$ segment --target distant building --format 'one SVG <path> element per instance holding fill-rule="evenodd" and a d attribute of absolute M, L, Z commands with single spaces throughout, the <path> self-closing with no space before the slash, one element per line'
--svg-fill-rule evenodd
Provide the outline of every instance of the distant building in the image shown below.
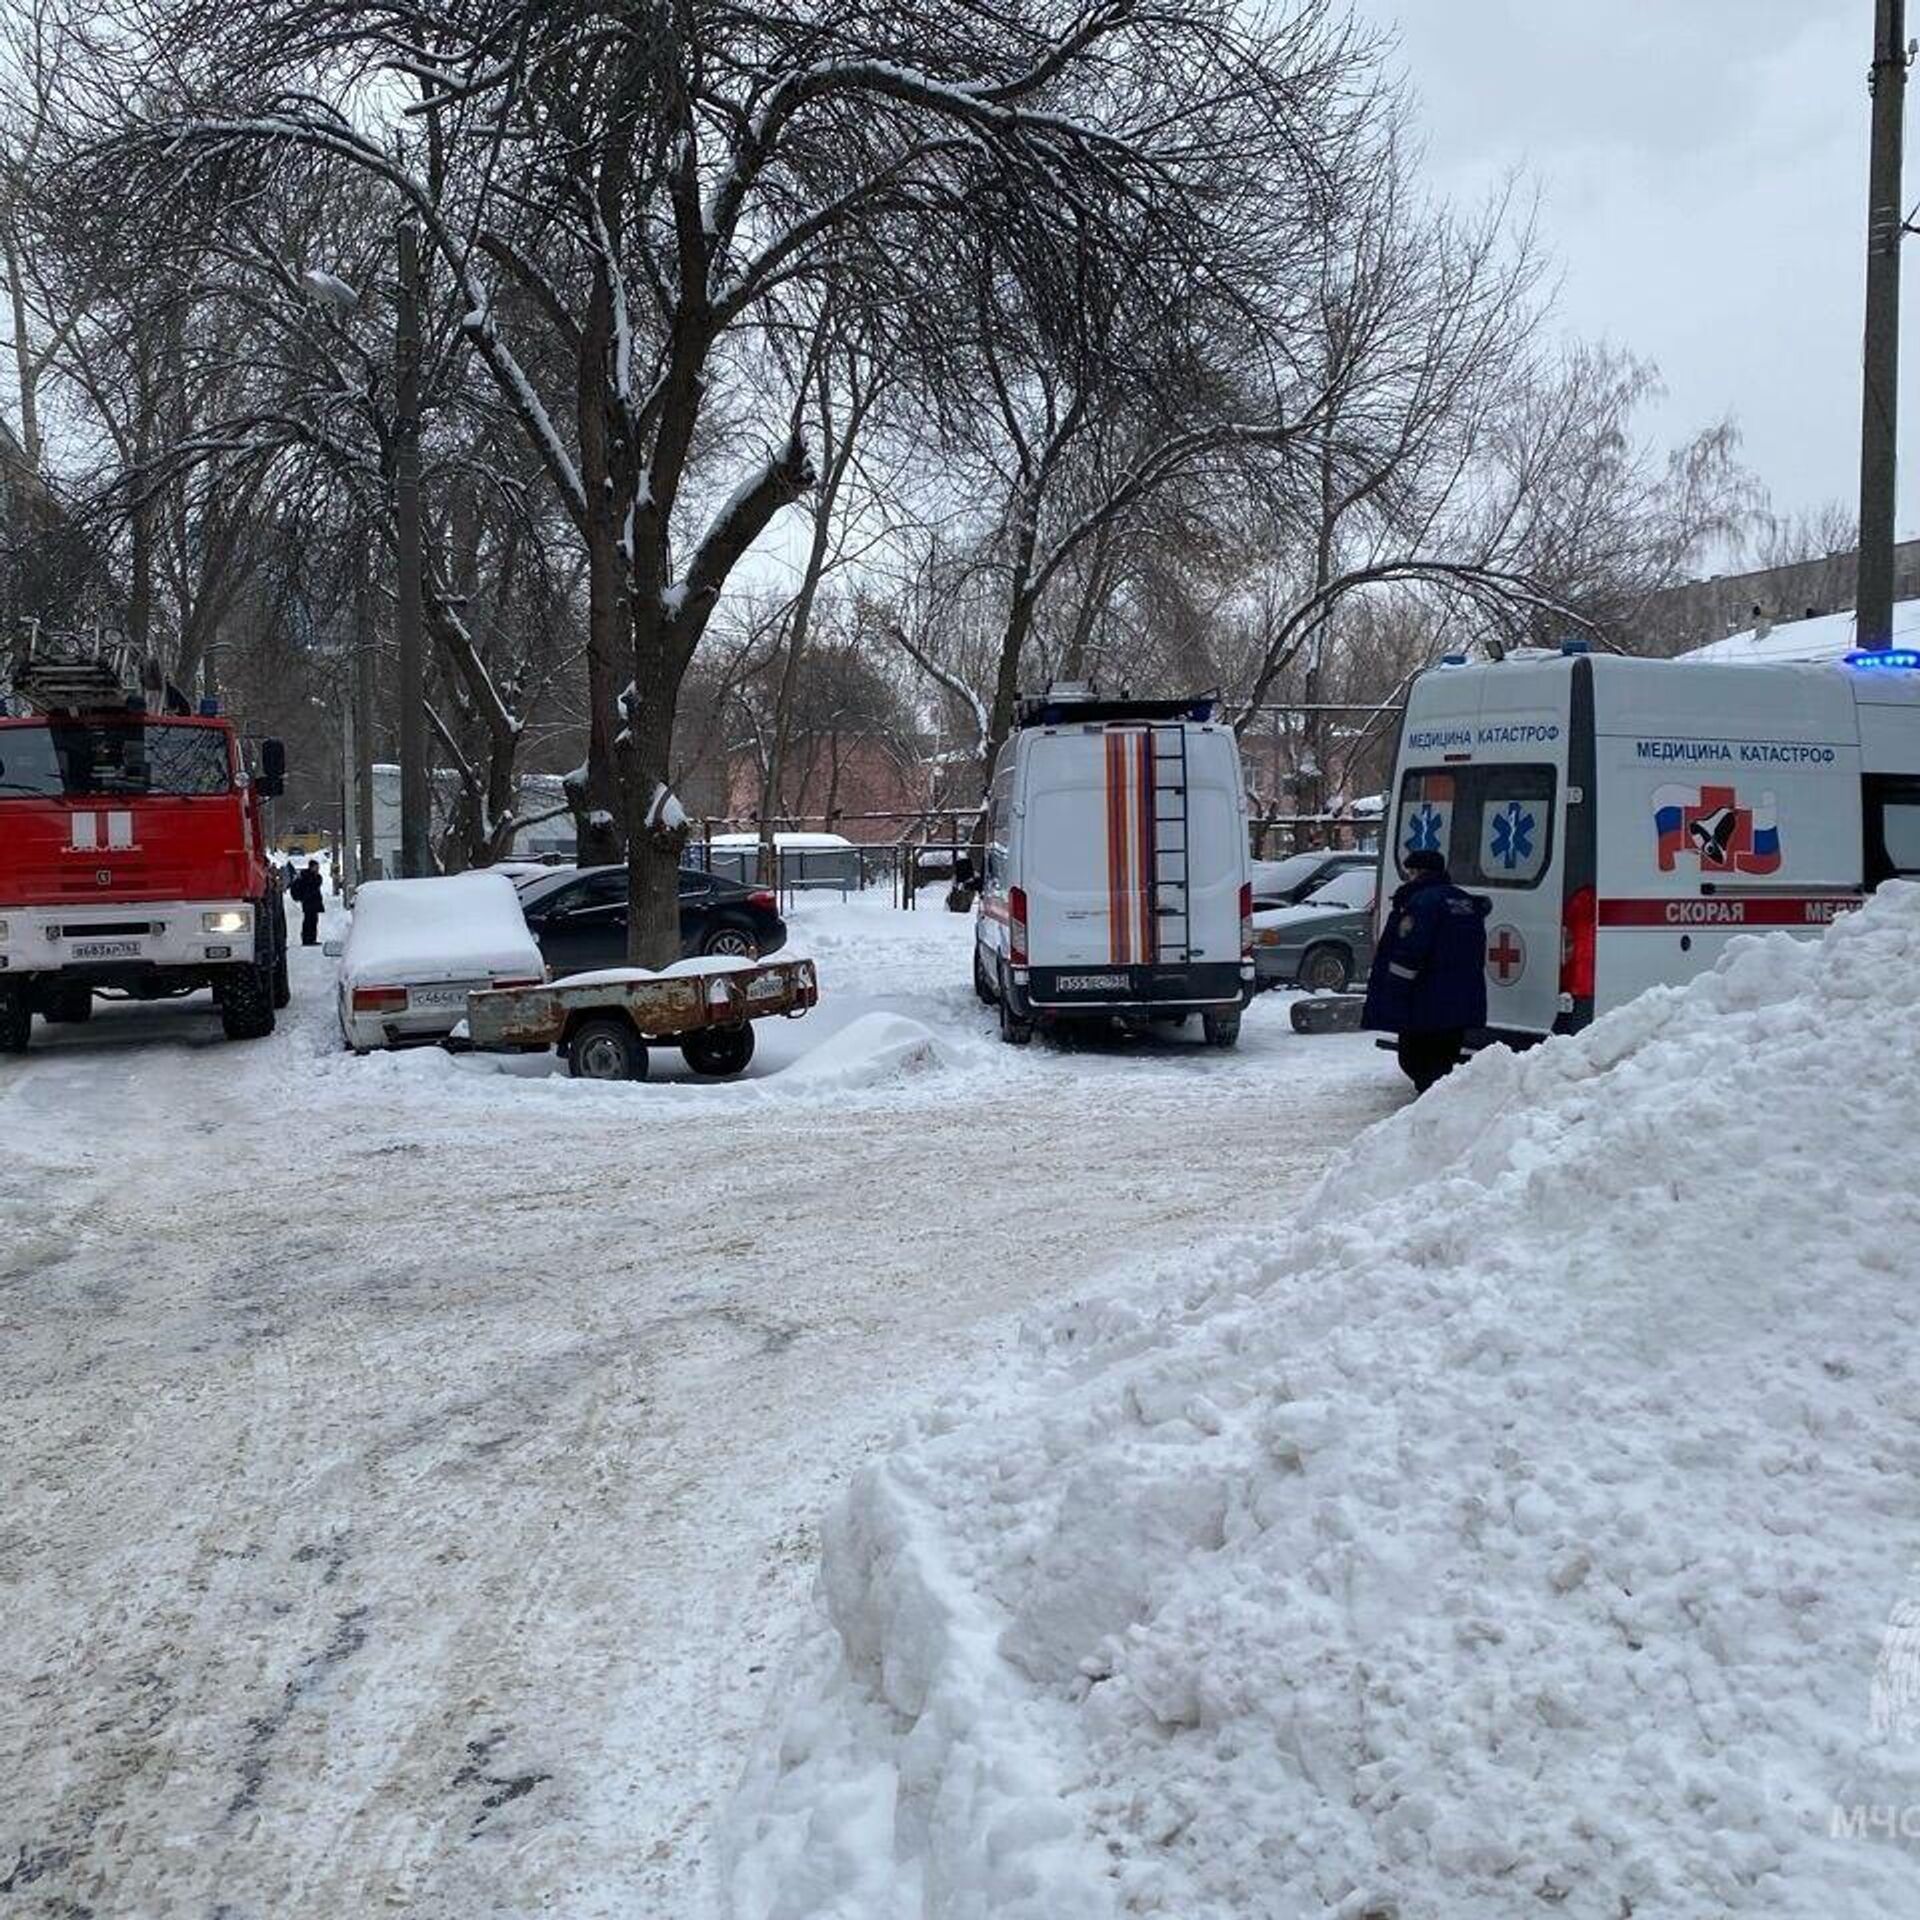
<path fill-rule="evenodd" d="M 1685 653 L 1737 633 L 1853 610 L 1857 591 L 1857 551 L 1848 550 L 1786 565 L 1679 584 L 1650 596 L 1632 637 L 1642 650 L 1659 655 Z M 1894 599 L 1920 599 L 1920 539 L 1899 542 L 1895 551 Z"/>
<path fill-rule="evenodd" d="M 566 811 L 562 781 L 559 775 L 523 774 L 518 781 L 516 806 L 521 815 L 535 821 L 518 833 L 504 858 L 569 863 L 577 856 L 573 817 Z M 401 825 L 400 770 L 397 765 L 377 763 L 373 768 L 375 857 L 380 874 L 395 878 L 400 872 Z M 451 769 L 435 769 L 432 778 L 432 833 L 437 837 L 449 824 L 459 792 L 458 777 Z"/>

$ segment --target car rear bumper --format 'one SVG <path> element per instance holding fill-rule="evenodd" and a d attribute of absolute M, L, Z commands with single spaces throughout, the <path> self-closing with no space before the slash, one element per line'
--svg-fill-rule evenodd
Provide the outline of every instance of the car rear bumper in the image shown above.
<path fill-rule="evenodd" d="M 1262 991 L 1291 985 L 1295 982 L 1305 949 L 1301 947 L 1281 948 L 1255 946 L 1256 987 Z"/>
<path fill-rule="evenodd" d="M 1246 1004 L 1255 988 L 1252 962 L 1218 962 L 1177 966 L 1029 967 L 1023 992 L 1016 972 L 1015 991 L 1032 1012 L 1059 1015 L 1107 1015 L 1150 1014 L 1178 1009 L 1216 1009 Z"/>

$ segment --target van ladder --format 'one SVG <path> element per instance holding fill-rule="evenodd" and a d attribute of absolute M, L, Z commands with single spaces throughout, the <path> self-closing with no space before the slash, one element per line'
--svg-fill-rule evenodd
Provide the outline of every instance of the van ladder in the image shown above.
<path fill-rule="evenodd" d="M 1188 808 L 1188 775 L 1185 726 L 1176 724 L 1152 727 L 1154 820 L 1153 829 L 1155 958 L 1162 964 L 1187 965 L 1190 959 Z"/>

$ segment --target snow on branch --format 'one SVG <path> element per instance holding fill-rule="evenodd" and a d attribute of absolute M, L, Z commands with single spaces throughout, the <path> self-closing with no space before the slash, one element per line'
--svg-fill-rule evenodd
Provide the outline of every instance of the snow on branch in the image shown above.
<path fill-rule="evenodd" d="M 668 834 L 683 833 L 690 825 L 690 819 L 679 799 L 663 781 L 655 784 L 644 818 L 644 828 L 650 832 Z"/>
<path fill-rule="evenodd" d="M 675 620 L 686 619 L 690 609 L 697 628 L 703 625 L 732 567 L 780 509 L 814 487 L 817 478 L 809 453 L 796 433 L 770 455 L 759 470 L 744 480 L 715 516 L 698 544 L 683 580 L 666 589 L 667 610 Z"/>
<path fill-rule="evenodd" d="M 519 418 L 577 524 L 585 525 L 588 508 L 585 490 L 576 463 L 555 428 L 524 369 L 498 333 L 484 289 L 474 274 L 471 250 L 449 229 L 428 186 L 411 170 L 321 102 L 299 97 L 283 101 L 281 109 L 245 116 L 196 118 L 153 130 L 168 152 L 187 145 L 215 151 L 242 142 L 293 145 L 329 154 L 389 183 L 401 195 L 456 281 L 466 309 L 461 327 Z"/>
<path fill-rule="evenodd" d="M 989 708 L 977 692 L 951 671 L 936 661 L 915 644 L 898 623 L 888 622 L 884 631 L 928 676 L 962 703 L 972 716 L 976 730 L 975 753 L 984 759 L 991 737 L 991 720 Z"/>
<path fill-rule="evenodd" d="M 1289 664 L 1318 620 L 1346 595 L 1369 586 L 1394 582 L 1434 585 L 1462 595 L 1486 608 L 1529 608 L 1554 615 L 1591 633 L 1600 633 L 1600 625 L 1532 578 L 1476 562 L 1407 557 L 1378 562 L 1345 572 L 1299 602 L 1269 634 L 1259 675 L 1235 718 L 1236 725 L 1262 703 L 1274 680 Z"/>

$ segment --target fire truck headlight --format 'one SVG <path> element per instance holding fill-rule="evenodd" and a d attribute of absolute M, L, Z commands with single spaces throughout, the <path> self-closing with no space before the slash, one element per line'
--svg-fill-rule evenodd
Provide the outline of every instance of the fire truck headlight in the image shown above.
<path fill-rule="evenodd" d="M 250 914 L 246 908 L 207 911 L 202 916 L 203 930 L 209 934 L 238 934 L 246 931 L 250 923 Z"/>
<path fill-rule="evenodd" d="M 7 923 L 4 919 L 0 919 L 0 942 L 4 942 L 8 936 L 8 928 Z"/>

